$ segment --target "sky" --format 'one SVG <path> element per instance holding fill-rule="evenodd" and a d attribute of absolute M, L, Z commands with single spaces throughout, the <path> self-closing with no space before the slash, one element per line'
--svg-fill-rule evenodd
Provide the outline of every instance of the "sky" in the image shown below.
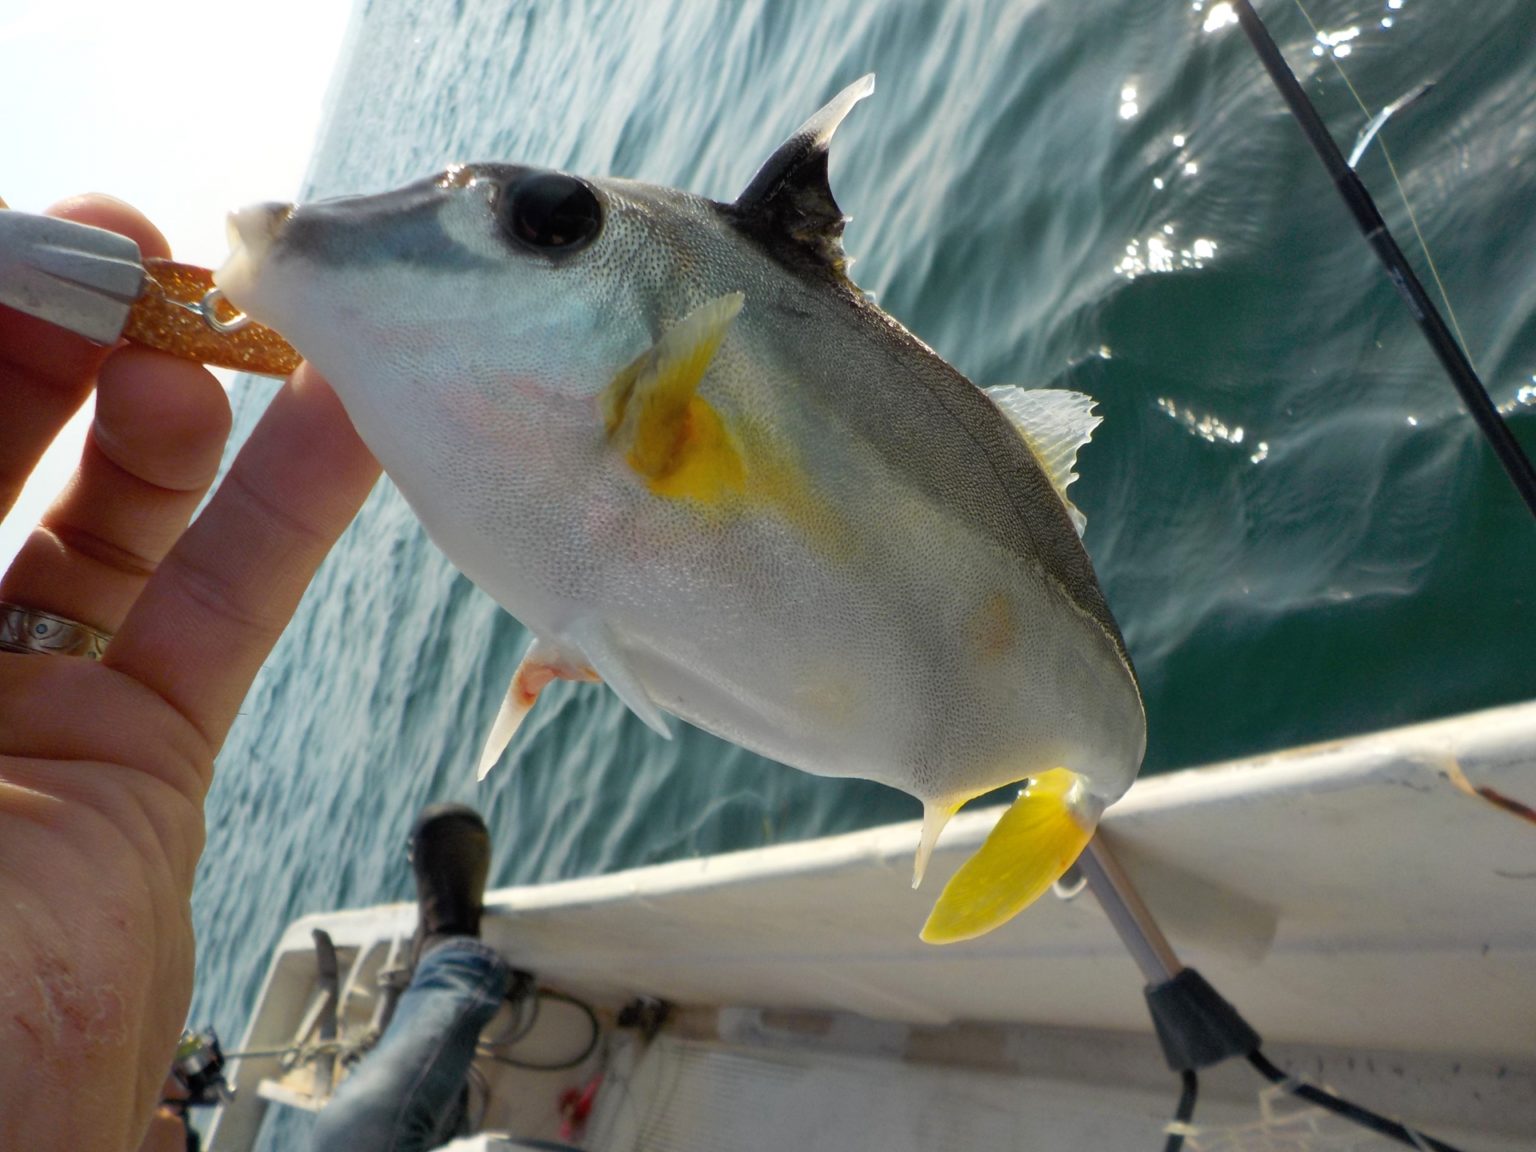
<path fill-rule="evenodd" d="M 307 170 L 328 88 L 354 4 L 348 0 L 74 0 L 0 0 L 0 197 L 13 209 L 36 212 L 72 194 L 104 191 L 134 204 L 158 225 L 178 259 L 217 268 L 227 252 L 223 220 L 228 210 L 246 203 L 295 197 Z M 38 468 L 21 501 L 0 527 L 0 571 L 8 564 L 45 506 L 69 479 L 89 420 L 88 407 L 70 425 Z"/>

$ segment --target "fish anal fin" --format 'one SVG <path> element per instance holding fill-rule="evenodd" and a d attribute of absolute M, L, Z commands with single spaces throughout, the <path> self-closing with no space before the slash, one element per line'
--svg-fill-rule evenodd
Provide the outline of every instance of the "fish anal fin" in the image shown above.
<path fill-rule="evenodd" d="M 587 663 L 599 678 L 611 688 L 624 704 L 650 728 L 665 739 L 672 739 L 672 729 L 666 714 L 656 705 L 639 679 L 634 673 L 614 639 L 610 628 L 601 619 L 589 618 L 580 621 L 566 632 L 566 641 L 579 649 Z"/>
<path fill-rule="evenodd" d="M 743 487 L 744 471 L 740 450 L 713 406 L 697 391 L 745 297 L 736 291 L 705 302 L 668 328 L 651 348 L 618 372 L 600 397 L 600 409 L 609 441 L 622 452 L 628 465 L 656 494 L 673 499 L 689 498 L 710 504 Z"/>
<path fill-rule="evenodd" d="M 1087 520 L 1068 498 L 1067 489 L 1078 478 L 1074 470 L 1078 450 L 1087 443 L 1102 419 L 1093 412 L 1095 401 L 1082 393 L 1056 389 L 1026 389 L 1014 386 L 998 386 L 984 390 L 1020 435 L 1050 480 L 1081 536 Z"/>
<path fill-rule="evenodd" d="M 534 638 L 515 671 L 481 754 L 477 769 L 477 780 L 483 780 L 498 761 L 543 689 L 553 680 L 594 681 L 599 678 L 581 654 L 544 639 Z"/>
<path fill-rule="evenodd" d="M 943 944 L 972 939 L 999 927 L 1036 900 L 1071 866 L 1091 838 L 1103 805 L 1088 793 L 1080 775 L 1059 767 L 1037 775 L 1004 814 L 977 852 L 961 866 L 945 887 L 922 930 L 921 938 L 928 943 Z"/>
<path fill-rule="evenodd" d="M 912 886 L 915 890 L 920 886 L 933 850 L 942 831 L 949 821 L 965 802 L 964 800 L 954 802 L 925 800 L 923 822 L 915 858 Z"/>

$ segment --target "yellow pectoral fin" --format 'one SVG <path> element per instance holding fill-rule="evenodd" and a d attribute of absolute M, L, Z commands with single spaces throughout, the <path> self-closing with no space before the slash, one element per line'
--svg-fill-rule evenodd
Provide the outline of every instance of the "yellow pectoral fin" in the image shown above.
<path fill-rule="evenodd" d="M 744 468 L 741 457 L 713 407 L 701 397 L 694 396 L 688 402 L 669 461 L 669 470 L 647 474 L 639 458 L 632 452 L 628 460 L 635 470 L 648 478 L 649 488 L 658 495 L 673 499 L 692 499 L 702 503 L 713 503 L 727 493 L 740 492 L 744 484 Z"/>
<path fill-rule="evenodd" d="M 599 399 L 608 439 L 623 451 L 626 462 L 659 496 L 713 503 L 742 488 L 743 466 L 738 448 L 714 407 L 696 392 L 743 301 L 742 293 L 730 293 L 701 305 L 668 329 L 651 348 L 619 372 Z"/>
<path fill-rule="evenodd" d="M 1102 807 L 1085 790 L 1081 776 L 1060 767 L 1034 776 L 1014 804 L 1005 812 L 979 850 L 959 869 L 943 890 L 920 936 L 926 942 L 940 944 L 968 940 L 997 928 L 1035 901 L 1072 865 L 1091 837 Z"/>

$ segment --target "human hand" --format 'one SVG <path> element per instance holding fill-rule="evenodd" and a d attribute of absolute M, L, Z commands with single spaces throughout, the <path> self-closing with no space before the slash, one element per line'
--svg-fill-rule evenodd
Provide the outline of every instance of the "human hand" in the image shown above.
<path fill-rule="evenodd" d="M 138 1146 L 138 1152 L 187 1152 L 187 1132 L 186 1121 L 180 1114 L 165 1106 L 154 1108 L 146 1134 Z"/>
<path fill-rule="evenodd" d="M 79 470 L 0 582 L 0 599 L 114 636 L 101 661 L 54 655 L 0 653 L 0 1100 L 0 1145 L 37 1150 L 133 1149 L 143 1134 L 185 1018 L 194 973 L 189 895 L 204 835 L 202 805 L 217 753 L 247 690 L 322 558 L 368 493 L 379 472 L 325 381 L 302 367 L 273 402 L 203 513 L 186 527 L 214 476 L 231 419 L 222 389 L 208 371 L 156 352 L 122 346 L 106 351 L 31 318 L 0 308 L 0 515 L 11 507 L 27 474 L 53 436 L 94 385 L 98 404 Z M 146 257 L 170 255 L 163 237 L 137 211 L 102 196 L 66 202 L 55 213 L 133 236 Z"/>
<path fill-rule="evenodd" d="M 188 1095 L 186 1089 L 174 1075 L 167 1074 L 160 1093 L 161 1101 L 152 1112 L 148 1128 L 138 1148 L 138 1152 L 186 1152 L 188 1145 L 187 1123 L 184 1105 L 170 1103 L 174 1101 L 185 1101 Z"/>

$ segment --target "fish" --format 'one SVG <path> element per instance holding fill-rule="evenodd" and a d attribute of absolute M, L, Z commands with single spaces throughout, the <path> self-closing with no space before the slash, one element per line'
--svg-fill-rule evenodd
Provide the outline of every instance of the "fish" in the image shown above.
<path fill-rule="evenodd" d="M 282 332 L 332 383 L 356 428 L 444 554 L 532 633 L 479 762 L 483 778 L 550 681 L 602 681 L 652 730 L 670 737 L 675 717 L 813 775 L 865 777 L 913 794 L 924 806 L 912 881 L 917 886 L 945 823 L 963 804 L 1002 787 L 1022 786 L 985 841 L 946 884 L 919 935 L 934 944 L 971 939 L 1004 924 L 1049 888 L 1077 858 L 1107 807 L 1132 785 L 1145 749 L 1145 713 L 1130 656 L 1081 540 L 1084 519 L 1067 496 L 1078 451 L 1098 423 L 1092 399 L 1071 391 L 975 386 L 856 287 L 841 242 L 846 222 L 827 175 L 831 139 L 850 109 L 874 90 L 872 74 L 845 88 L 777 148 L 731 203 L 672 188 L 506 163 L 466 163 L 390 192 L 301 204 L 261 203 L 230 214 L 231 253 L 215 283 L 243 313 Z"/>

